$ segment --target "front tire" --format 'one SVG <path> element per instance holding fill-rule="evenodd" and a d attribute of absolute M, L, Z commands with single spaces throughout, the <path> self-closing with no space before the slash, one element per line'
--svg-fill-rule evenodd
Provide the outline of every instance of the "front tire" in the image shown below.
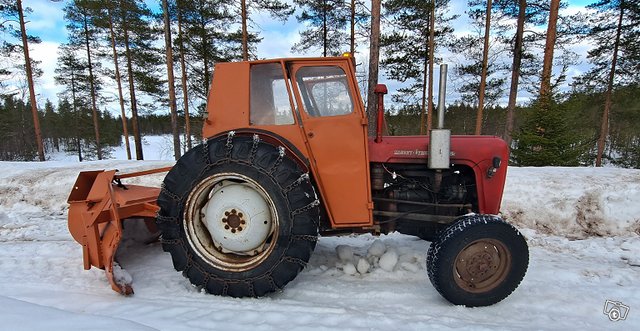
<path fill-rule="evenodd" d="M 254 136 L 236 136 L 231 132 L 226 136 L 214 138 L 186 153 L 166 176 L 158 201 L 160 208 L 157 220 L 158 227 L 162 232 L 163 249 L 171 253 L 175 269 L 182 272 L 195 285 L 212 294 L 239 297 L 255 297 L 279 290 L 296 277 L 308 261 L 317 241 L 319 213 L 318 201 L 308 175 L 283 147 L 277 147 Z"/>
<path fill-rule="evenodd" d="M 454 304 L 472 307 L 492 305 L 506 298 L 517 288 L 526 273 L 529 256 L 527 242 L 518 230 L 498 217 L 487 215 L 472 215 L 463 217 L 445 229 L 431 245 L 427 255 L 427 269 L 429 278 L 435 289 L 446 299 Z"/>

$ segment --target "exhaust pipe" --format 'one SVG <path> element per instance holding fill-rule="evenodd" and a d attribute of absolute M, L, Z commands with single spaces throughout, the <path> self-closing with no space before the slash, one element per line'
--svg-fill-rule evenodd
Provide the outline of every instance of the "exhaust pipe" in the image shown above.
<path fill-rule="evenodd" d="M 437 129 L 431 129 L 430 134 L 428 166 L 431 169 L 449 169 L 450 165 L 450 139 L 451 135 L 450 130 L 444 128 L 444 113 L 446 89 L 447 64 L 440 64 L 440 71 L 439 92 L 438 101 L 438 125 Z"/>

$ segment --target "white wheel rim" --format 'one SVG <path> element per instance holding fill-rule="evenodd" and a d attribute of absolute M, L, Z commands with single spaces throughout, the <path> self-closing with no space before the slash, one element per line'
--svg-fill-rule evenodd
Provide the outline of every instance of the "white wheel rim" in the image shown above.
<path fill-rule="evenodd" d="M 202 220 L 209 232 L 216 247 L 224 253 L 233 253 L 243 255 L 256 255 L 270 234 L 272 219 L 267 201 L 251 186 L 244 183 L 238 183 L 230 181 L 219 181 L 210 194 L 209 200 L 201 210 Z"/>
<path fill-rule="evenodd" d="M 221 173 L 209 177 L 202 181 L 192 190 L 187 199 L 183 221 L 188 243 L 199 257 L 221 269 L 229 271 L 244 271 L 255 267 L 266 259 L 275 246 L 279 222 L 274 203 L 262 186 L 252 179 L 243 175 L 235 173 Z"/>

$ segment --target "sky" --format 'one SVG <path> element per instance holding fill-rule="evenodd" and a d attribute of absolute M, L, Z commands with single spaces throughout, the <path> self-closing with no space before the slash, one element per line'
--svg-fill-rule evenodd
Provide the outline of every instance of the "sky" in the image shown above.
<path fill-rule="evenodd" d="M 53 2 L 49 0 L 23 0 L 23 6 L 32 8 L 33 12 L 27 15 L 27 33 L 40 37 L 42 43 L 30 45 L 31 56 L 41 62 L 40 67 L 45 73 L 37 80 L 36 89 L 39 104 L 43 104 L 46 99 L 52 100 L 56 104 L 58 94 L 61 90 L 54 80 L 58 46 L 67 40 L 63 8 L 65 2 Z M 260 33 L 262 40 L 257 47 L 257 57 L 262 58 L 275 58 L 299 56 L 318 56 L 320 52 L 298 53 L 292 51 L 290 46 L 299 41 L 299 30 L 304 27 L 293 16 L 286 22 L 275 21 L 265 14 L 254 13 L 251 18 L 256 22 L 253 30 Z M 470 31 L 469 21 L 464 13 L 467 8 L 465 0 L 450 0 L 450 13 L 459 13 L 461 17 L 452 23 L 457 35 L 460 35 Z M 585 42 L 573 46 L 573 50 L 580 55 L 581 63 L 570 69 L 569 76 L 576 76 L 588 69 L 585 58 L 589 45 Z M 456 92 L 457 80 L 449 73 L 449 84 L 447 91 L 447 104 L 460 99 L 460 94 Z M 569 0 L 565 11 L 572 13 L 583 10 L 585 6 L 595 0 Z M 357 63 L 366 63 L 368 55 L 368 42 L 361 42 L 357 49 Z M 391 94 L 403 84 L 386 79 L 382 71 L 380 81 L 387 84 Z M 456 62 L 455 58 L 445 49 L 435 56 L 443 57 L 445 62 Z M 153 10 L 160 10 L 159 0 L 145 0 Z M 521 91 L 518 102 L 526 102 L 530 96 L 529 92 Z M 118 113 L 116 104 L 106 106 L 114 113 Z M 106 94 L 117 95 L 114 86 L 112 91 L 105 89 Z M 506 93 L 500 103 L 506 103 Z M 440 76 L 436 71 L 434 77 Z M 437 89 L 437 81 L 433 88 Z M 369 6 L 369 1 L 364 2 Z M 433 95 L 438 95 L 436 90 Z M 384 31 L 384 20 L 382 28 Z"/>

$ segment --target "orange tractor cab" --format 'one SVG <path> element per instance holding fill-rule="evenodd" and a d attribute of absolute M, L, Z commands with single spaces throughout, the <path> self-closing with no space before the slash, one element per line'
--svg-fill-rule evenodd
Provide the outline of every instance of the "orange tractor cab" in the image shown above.
<path fill-rule="evenodd" d="M 132 287 L 114 274 L 114 258 L 122 233 L 122 222 L 131 219 L 155 220 L 162 245 L 171 255 L 175 269 L 182 272 L 195 285 L 212 294 L 245 297 L 261 296 L 281 289 L 299 273 L 309 260 L 319 236 L 358 232 L 378 234 L 396 231 L 432 241 L 426 260 L 429 278 L 436 289 L 452 303 L 473 306 L 491 305 L 507 297 L 520 283 L 528 266 L 528 248 L 523 236 L 512 226 L 498 217 L 506 175 L 507 145 L 497 137 L 475 136 L 450 136 L 448 130 L 436 129 L 427 136 L 382 136 L 383 118 L 382 95 L 387 92 L 383 85 L 378 86 L 379 107 L 376 137 L 368 137 L 365 108 L 357 86 L 353 59 L 349 57 L 280 59 L 217 64 L 207 103 L 208 116 L 203 129 L 204 142 L 185 153 L 172 168 L 122 175 L 109 171 L 82 172 L 69 198 L 69 228 L 73 236 L 83 247 L 85 268 L 96 267 L 105 269 L 114 290 L 126 294 L 132 293 Z M 161 188 L 123 185 L 122 180 L 128 177 L 169 170 Z M 440 104 L 445 105 L 442 84 Z"/>

